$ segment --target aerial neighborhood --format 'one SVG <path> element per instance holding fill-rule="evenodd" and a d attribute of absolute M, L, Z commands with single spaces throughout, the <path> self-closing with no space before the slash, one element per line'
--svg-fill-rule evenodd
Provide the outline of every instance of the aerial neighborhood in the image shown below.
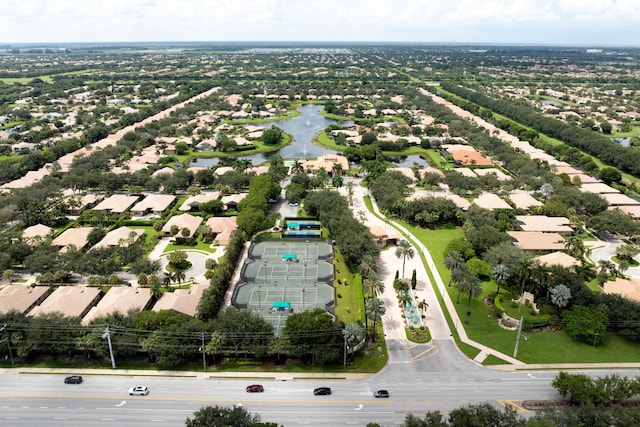
<path fill-rule="evenodd" d="M 110 359 L 128 366 L 187 369 L 203 361 L 205 371 L 223 370 L 250 359 L 255 366 L 322 365 L 347 372 L 376 372 L 389 362 L 385 338 L 435 347 L 440 340 L 454 340 L 466 357 L 484 366 L 503 365 L 634 362 L 640 354 L 640 246 L 640 92 L 637 68 L 624 66 L 625 59 L 638 53 L 615 49 L 605 52 L 570 51 L 582 61 L 579 73 L 564 59 L 565 50 L 468 49 L 461 46 L 348 47 L 200 50 L 187 45 L 174 49 L 113 51 L 107 46 L 95 49 L 0 51 L 0 269 L 0 322 L 7 345 L 0 348 L 6 366 L 27 366 L 43 359 L 107 367 Z M 525 333 L 528 342 L 514 355 L 513 342 Z"/>

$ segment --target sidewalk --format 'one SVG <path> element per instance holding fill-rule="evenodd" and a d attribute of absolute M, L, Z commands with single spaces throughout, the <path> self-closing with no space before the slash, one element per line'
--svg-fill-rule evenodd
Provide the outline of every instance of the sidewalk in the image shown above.
<path fill-rule="evenodd" d="M 366 212 L 366 226 L 372 226 L 393 227 L 410 239 L 416 252 L 414 258 L 405 260 L 405 275 L 409 277 L 414 268 L 417 273 L 416 301 L 425 300 L 429 306 L 425 322 L 434 340 L 452 340 L 452 334 L 445 318 L 426 269 L 428 267 L 444 300 L 445 306 L 454 324 L 461 341 L 480 350 L 480 353 L 473 360 L 481 364 L 490 354 L 512 364 L 514 368 L 523 368 L 525 364 L 512 357 L 469 339 L 430 254 L 427 248 L 413 237 L 410 232 L 400 225 L 393 221 L 383 221 L 384 216 L 379 210 L 375 201 L 371 199 L 374 212 L 370 212 L 364 204 L 363 199 L 367 194 L 367 189 L 360 187 L 358 180 L 354 180 L 354 193 L 352 210 L 356 213 L 362 210 Z M 392 286 L 396 270 L 402 272 L 402 260 L 395 257 L 394 248 L 390 248 L 381 252 L 381 272 L 385 285 L 385 291 L 382 297 L 388 311 L 383 318 L 385 337 L 406 340 L 404 332 L 405 322 L 401 316 L 401 312 Z M 345 195 L 347 189 L 341 189 Z"/>

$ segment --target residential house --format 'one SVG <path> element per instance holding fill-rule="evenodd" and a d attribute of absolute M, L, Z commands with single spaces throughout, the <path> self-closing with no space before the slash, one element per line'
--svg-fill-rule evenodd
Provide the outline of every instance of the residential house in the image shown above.
<path fill-rule="evenodd" d="M 37 286 L 33 287 L 20 284 L 12 284 L 4 286 L 0 291 L 0 313 L 5 314 L 14 311 L 25 314 L 27 313 L 47 298 L 51 291 L 49 286 Z"/>
<path fill-rule="evenodd" d="M 147 196 L 141 201 L 131 208 L 131 211 L 134 216 L 141 216 L 150 215 L 159 216 L 172 206 L 176 200 L 176 196 L 172 195 L 158 194 L 152 194 Z"/>
<path fill-rule="evenodd" d="M 166 235 L 171 235 L 171 228 L 175 225 L 179 231 L 176 237 L 179 238 L 189 239 L 193 237 L 197 232 L 199 226 L 205 220 L 201 217 L 195 216 L 194 216 L 187 213 L 171 217 L 167 222 L 166 222 L 161 231 Z M 188 235 L 182 235 L 182 230 L 187 229 L 189 233 Z"/>
<path fill-rule="evenodd" d="M 49 313 L 59 312 L 68 317 L 84 317 L 93 305 L 97 303 L 100 298 L 101 290 L 98 288 L 81 285 L 76 286 L 60 286 L 53 291 L 43 302 L 31 310 L 28 314 L 31 316 L 36 316 Z"/>

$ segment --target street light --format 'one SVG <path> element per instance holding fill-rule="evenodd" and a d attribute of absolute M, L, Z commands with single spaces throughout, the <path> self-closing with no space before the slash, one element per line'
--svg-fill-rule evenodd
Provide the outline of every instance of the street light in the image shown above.
<path fill-rule="evenodd" d="M 10 359 L 12 366 L 15 366 L 10 343 L 9 337 L 6 331 L 6 329 L 7 325 L 5 323 L 0 330 L 0 332 L 4 332 L 6 343 L 7 341 L 7 346 L 9 354 Z"/>
<path fill-rule="evenodd" d="M 594 338 L 592 347 L 595 347 L 596 340 L 599 335 L 599 333 L 598 332 L 594 332 Z"/>

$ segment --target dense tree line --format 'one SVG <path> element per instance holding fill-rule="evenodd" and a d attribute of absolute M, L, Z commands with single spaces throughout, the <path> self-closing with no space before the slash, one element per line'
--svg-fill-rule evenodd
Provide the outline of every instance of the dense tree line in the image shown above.
<path fill-rule="evenodd" d="M 529 126 L 539 132 L 560 140 L 571 146 L 593 155 L 605 163 L 616 167 L 635 176 L 640 176 L 640 152 L 626 148 L 604 136 L 589 130 L 583 129 L 553 118 L 548 117 L 536 111 L 531 107 L 513 102 L 509 100 L 495 99 L 476 91 L 468 89 L 456 83 L 448 82 L 442 82 L 442 88 L 455 94 L 467 100 Z"/>
<path fill-rule="evenodd" d="M 335 241 L 347 264 L 354 268 L 359 264 L 361 259 L 366 256 L 372 256 L 375 260 L 380 252 L 375 244 L 371 234 L 367 227 L 355 219 L 346 199 L 337 192 L 329 190 L 309 192 L 305 200 L 305 209 L 312 215 L 317 217 L 329 231 L 330 235 Z"/>

